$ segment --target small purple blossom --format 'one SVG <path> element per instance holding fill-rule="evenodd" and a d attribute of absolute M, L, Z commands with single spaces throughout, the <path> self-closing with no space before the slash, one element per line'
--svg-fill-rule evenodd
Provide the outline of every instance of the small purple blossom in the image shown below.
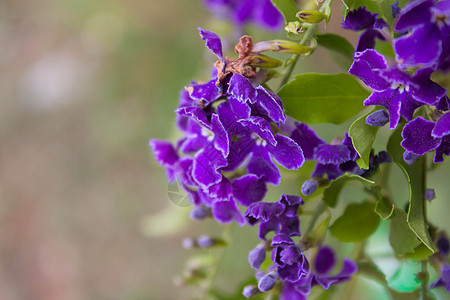
<path fill-rule="evenodd" d="M 425 119 L 421 117 L 418 117 L 404 126 L 402 133 L 403 140 L 401 144 L 404 149 L 407 150 L 407 153 L 411 153 L 417 156 L 421 156 L 430 151 L 435 150 L 434 163 L 440 163 L 444 160 L 443 156 L 446 155 L 446 156 L 450 155 L 450 113 L 446 113 L 436 123 Z"/>
<path fill-rule="evenodd" d="M 308 275 L 309 267 L 309 263 L 305 256 L 300 250 L 299 246 L 294 243 L 291 238 L 283 234 L 279 234 L 274 237 L 272 241 L 272 245 L 274 248 L 272 251 L 271 259 L 275 264 L 277 268 L 277 274 L 281 280 L 291 282 L 295 282 L 304 277 Z"/>
<path fill-rule="evenodd" d="M 320 285 L 327 290 L 331 285 L 340 283 L 341 282 L 349 280 L 351 276 L 357 272 L 357 267 L 356 263 L 348 259 L 344 259 L 343 262 L 341 271 L 335 275 L 329 275 L 335 266 L 336 264 L 336 258 L 333 250 L 329 247 L 323 246 L 319 251 L 315 259 L 314 264 L 308 275 L 293 283 L 288 282 L 284 285 L 281 299 L 285 300 L 294 299 L 307 299 L 312 287 L 316 285 Z"/>
<path fill-rule="evenodd" d="M 395 67 L 389 68 L 385 58 L 375 50 L 369 49 L 362 52 L 357 52 L 353 55 L 355 60 L 350 68 L 349 73 L 359 77 L 366 85 L 373 89 L 372 94 L 364 102 L 364 106 L 377 105 L 385 107 L 388 111 L 391 129 L 396 128 L 402 115 L 408 122 L 412 119 L 414 111 L 419 107 L 426 104 L 431 105 L 435 104 L 446 94 L 446 90 L 429 79 L 433 69 L 420 69 L 412 76 L 400 70 Z"/>
<path fill-rule="evenodd" d="M 248 23 L 254 23 L 266 29 L 273 30 L 279 30 L 283 23 L 283 18 L 281 14 L 273 5 L 270 0 L 203 0 L 207 8 L 219 17 L 230 19 L 238 26 L 242 26 Z"/>
<path fill-rule="evenodd" d="M 416 67 L 420 67 L 424 68 L 429 67 L 436 69 L 440 63 L 442 63 L 449 59 L 450 51 L 450 33 L 449 29 L 450 21 L 450 0 L 437 1 L 431 0 L 417 0 L 407 4 L 398 14 L 395 23 L 394 28 L 397 32 L 408 33 L 394 40 L 394 48 L 396 55 L 396 59 L 402 68 Z"/>
<path fill-rule="evenodd" d="M 382 34 L 382 29 L 388 25 L 383 19 L 377 18 L 378 14 L 373 14 L 364 7 L 360 7 L 350 11 L 342 22 L 342 26 L 343 28 L 355 31 L 360 31 L 365 30 L 361 34 L 355 51 L 363 51 L 367 49 L 371 49 L 375 47 L 376 38 L 384 41 L 385 39 Z"/>
<path fill-rule="evenodd" d="M 299 206 L 304 204 L 303 200 L 298 196 L 288 195 L 282 195 L 280 200 L 274 203 L 262 202 L 254 203 L 250 205 L 245 213 L 245 217 L 248 224 L 252 226 L 259 222 L 260 222 L 259 231 L 259 239 L 266 240 L 265 236 L 271 231 L 273 231 L 277 234 L 283 234 L 289 237 L 292 236 L 300 236 L 300 221 L 297 215 L 297 213 Z"/>

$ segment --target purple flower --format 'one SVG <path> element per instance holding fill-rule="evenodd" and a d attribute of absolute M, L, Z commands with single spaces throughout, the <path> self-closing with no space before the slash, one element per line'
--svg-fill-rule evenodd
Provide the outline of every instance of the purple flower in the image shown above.
<path fill-rule="evenodd" d="M 367 49 L 375 47 L 376 38 L 384 41 L 385 39 L 381 33 L 381 31 L 384 27 L 388 26 L 386 22 L 382 19 L 378 18 L 378 14 L 369 12 L 365 7 L 360 7 L 350 11 L 342 22 L 342 27 L 349 30 L 358 31 L 365 30 L 361 34 L 355 51 L 363 51 Z"/>
<path fill-rule="evenodd" d="M 252 226 L 259 222 L 260 222 L 259 231 L 259 239 L 266 240 L 265 236 L 268 232 L 273 231 L 278 235 L 295 236 L 300 236 L 300 221 L 297 215 L 297 213 L 299 206 L 304 204 L 303 200 L 300 197 L 291 195 L 282 195 L 280 200 L 274 203 L 262 202 L 253 203 L 246 209 L 245 216 L 247 223 Z"/>
<path fill-rule="evenodd" d="M 441 276 L 437 281 L 432 284 L 431 284 L 430 288 L 440 287 L 441 286 L 445 287 L 448 292 L 450 292 L 450 265 L 444 265 L 441 271 Z"/>
<path fill-rule="evenodd" d="M 450 113 L 446 113 L 436 123 L 427 120 L 421 117 L 418 117 L 404 126 L 402 133 L 403 140 L 401 143 L 402 147 L 409 153 L 420 156 L 430 151 L 435 150 L 434 162 L 437 163 L 443 162 L 443 155 L 450 156 Z"/>
<path fill-rule="evenodd" d="M 347 133 L 346 134 L 344 139 L 339 143 L 328 144 L 317 136 L 316 132 L 305 124 L 301 123 L 296 123 L 294 128 L 289 136 L 303 149 L 306 160 L 316 160 L 317 162 L 315 169 L 311 177 L 322 177 L 326 175 L 329 180 L 333 180 L 340 176 L 347 171 L 352 171 L 357 166 L 355 162 L 358 156 Z"/>
<path fill-rule="evenodd" d="M 440 254 L 446 256 L 449 254 L 450 248 L 450 242 L 448 238 L 446 236 L 442 235 L 442 237 L 441 235 L 436 243 L 436 245 Z"/>
<path fill-rule="evenodd" d="M 208 9 L 220 17 L 231 19 L 237 26 L 242 26 L 247 23 L 254 23 L 266 29 L 273 30 L 279 30 L 283 23 L 283 18 L 279 11 L 274 7 L 270 0 L 203 0 L 203 1 Z"/>
<path fill-rule="evenodd" d="M 281 234 L 275 236 L 272 241 L 272 246 L 275 247 L 272 251 L 271 259 L 275 264 L 277 268 L 277 272 L 280 279 L 291 282 L 295 282 L 304 277 L 308 275 L 309 267 L 309 262 L 299 248 L 287 235 Z"/>
<path fill-rule="evenodd" d="M 308 276 L 304 277 L 297 281 L 292 283 L 286 282 L 284 286 L 281 299 L 285 300 L 292 299 L 307 299 L 307 295 L 310 293 L 312 286 L 319 285 L 328 290 L 332 284 L 337 284 L 344 281 L 349 280 L 351 276 L 357 272 L 357 266 L 352 260 L 346 259 L 343 260 L 343 265 L 341 271 L 335 275 L 328 275 L 336 265 L 336 258 L 333 250 L 327 246 L 323 246 L 319 251 L 315 259 L 314 268 L 309 272 Z"/>
<path fill-rule="evenodd" d="M 364 101 L 364 106 L 377 105 L 385 107 L 388 111 L 391 129 L 395 129 L 402 115 L 407 121 L 411 120 L 415 109 L 425 104 L 432 105 L 436 104 L 445 94 L 446 90 L 429 79 L 433 69 L 420 69 L 412 76 L 394 67 L 389 68 L 385 58 L 375 50 L 369 49 L 362 52 L 357 52 L 353 55 L 355 60 L 350 68 L 349 73 L 357 76 L 368 86 L 374 90 L 367 100 Z"/>
<path fill-rule="evenodd" d="M 433 0 L 417 0 L 407 4 L 400 12 L 397 17 L 395 22 L 394 29 L 399 32 L 407 32 L 409 33 L 394 40 L 394 48 L 396 55 L 396 59 L 402 68 L 417 67 L 431 67 L 435 70 L 439 64 L 449 59 L 450 51 L 450 33 L 449 29 L 450 21 L 450 0 L 445 0 L 436 2 Z"/>
<path fill-rule="evenodd" d="M 194 83 L 180 93 L 180 102 L 177 111 L 177 124 L 184 136 L 177 141 L 176 146 L 164 141 L 151 140 L 150 144 L 158 162 L 165 167 L 169 181 L 178 183 L 188 195 L 195 207 L 191 215 L 198 220 L 210 215 L 219 222 L 226 223 L 235 220 L 240 226 L 246 222 L 237 204 L 247 206 L 261 202 L 267 191 L 266 183 L 279 184 L 281 175 L 275 161 L 287 169 L 298 169 L 304 162 L 302 150 L 292 139 L 278 133 L 274 134 L 272 126 L 279 126 L 286 121 L 280 98 L 256 82 L 258 78 L 249 78 L 245 65 L 238 67 L 232 64 L 244 62 L 252 46 L 251 38 L 242 38 L 238 45 L 239 59 L 231 60 L 223 56 L 220 38 L 214 33 L 200 28 L 200 34 L 206 45 L 219 59 L 210 81 L 204 84 Z M 299 231 L 297 217 L 279 221 L 280 231 L 290 234 Z M 246 168 L 247 174 L 236 172 L 239 167 Z"/>

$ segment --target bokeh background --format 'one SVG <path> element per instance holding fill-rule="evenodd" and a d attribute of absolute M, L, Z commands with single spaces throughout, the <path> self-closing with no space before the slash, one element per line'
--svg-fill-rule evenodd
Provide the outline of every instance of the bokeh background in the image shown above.
<path fill-rule="evenodd" d="M 213 58 L 206 50 L 195 29 L 200 26 L 223 33 L 229 32 L 229 25 L 212 17 L 198 0 L 185 1 L 173 0 L 36 0 L 30 1 L 0 0 L 0 300 L 150 299 L 186 299 L 197 294 L 196 288 L 175 288 L 174 278 L 183 271 L 187 257 L 199 253 L 181 248 L 182 237 L 221 233 L 223 226 L 210 221 L 199 223 L 188 219 L 189 207 L 170 196 L 173 187 L 168 186 L 163 169 L 156 163 L 147 145 L 149 138 L 174 140 L 177 134 L 173 124 L 179 91 L 192 80 L 207 80 Z M 233 225 L 230 229 L 234 239 L 225 254 L 214 285 L 226 292 L 231 292 L 252 273 L 246 259 L 247 253 L 258 242 L 253 228 L 242 230 Z M 430 180 L 437 189 L 438 199 L 429 206 L 438 226 L 449 229 L 448 206 L 448 166 L 432 172 Z M 324 51 L 318 50 L 312 57 L 302 60 L 298 67 L 298 71 L 343 72 Z M 288 172 L 282 185 L 272 190 L 269 196 L 277 200 L 280 193 L 297 193 L 300 180 L 309 177 L 307 169 L 304 173 Z M 335 134 L 341 134 L 351 123 L 340 126 L 315 126 L 329 142 Z M 403 199 L 408 192 L 399 171 L 393 171 L 399 183 L 393 183 L 394 194 Z M 249 31 L 257 38 L 285 37 L 283 33 L 270 35 L 250 26 Z M 335 13 L 328 28 L 329 32 L 339 32 L 340 15 Z M 363 280 L 355 287 L 363 292 L 370 284 Z M 358 190 L 350 187 L 346 195 L 357 198 Z M 381 150 L 387 141 L 381 137 L 376 145 Z M 385 296 L 369 294 L 363 299 L 380 299 Z M 355 44 L 355 35 L 346 32 L 348 38 Z"/>

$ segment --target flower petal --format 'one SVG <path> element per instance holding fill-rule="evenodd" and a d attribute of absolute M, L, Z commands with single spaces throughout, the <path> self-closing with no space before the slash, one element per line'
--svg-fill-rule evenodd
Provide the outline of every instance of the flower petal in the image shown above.
<path fill-rule="evenodd" d="M 402 134 L 403 140 L 401 144 L 403 148 L 417 155 L 423 155 L 428 152 L 437 148 L 441 144 L 441 139 L 433 138 L 432 134 L 431 134 L 435 124 L 434 122 L 426 120 L 422 117 L 418 117 L 410 122 L 403 128 Z"/>
<path fill-rule="evenodd" d="M 219 36 L 213 32 L 198 27 L 199 32 L 202 39 L 202 40 L 206 41 L 206 47 L 212 52 L 220 59 L 222 59 L 223 58 L 222 47 L 221 41 Z"/>

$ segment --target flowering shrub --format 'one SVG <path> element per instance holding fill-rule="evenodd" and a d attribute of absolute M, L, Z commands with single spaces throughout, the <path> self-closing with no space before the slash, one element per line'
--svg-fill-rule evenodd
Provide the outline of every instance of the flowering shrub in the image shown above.
<path fill-rule="evenodd" d="M 319 34 L 318 24 L 330 20 L 332 0 L 317 3 L 318 10 L 300 10 L 294 0 L 211 1 L 205 0 L 205 4 L 214 14 L 231 20 L 239 31 L 245 30 L 244 24 L 251 22 L 271 30 L 278 30 L 284 19 L 289 40 L 254 41 L 249 35 L 243 35 L 236 45 L 234 59 L 224 55 L 221 38 L 214 32 L 199 27 L 200 38 L 217 59 L 210 80 L 206 82 L 193 82 L 181 91 L 179 107 L 175 110 L 182 137 L 173 143 L 151 138 L 150 145 L 157 160 L 166 170 L 169 181 L 178 183 L 188 195 L 193 206 L 191 218 L 200 220 L 211 217 L 220 223 L 235 222 L 241 226 L 259 226 L 260 243 L 248 253 L 249 267 L 257 270 L 254 282 L 243 288 L 242 295 L 248 298 L 266 296 L 283 299 L 306 299 L 315 285 L 327 291 L 333 286 L 349 280 L 356 274 L 365 274 L 382 285 L 395 297 L 397 293 L 371 256 L 365 252 L 364 243 L 375 231 L 382 219 L 390 223 L 389 241 L 396 257 L 403 261 L 415 260 L 423 262 L 420 274 L 411 274 L 422 288 L 409 290 L 426 300 L 433 295 L 428 289 L 443 286 L 450 292 L 449 265 L 447 261 L 449 242 L 444 232 L 428 221 L 426 213 L 426 201 L 435 198 L 434 190 L 426 189 L 427 153 L 434 151 L 434 164 L 441 164 L 450 153 L 450 116 L 445 77 L 450 57 L 450 1 L 419 0 L 392 4 L 382 1 L 375 8 L 372 1 L 343 1 L 342 27 L 360 33 L 356 49 L 343 37 L 331 34 Z M 349 73 L 331 74 L 304 73 L 290 79 L 299 57 L 313 54 L 316 47 L 323 47 L 341 55 L 340 63 Z M 299 195 L 281 195 L 279 200 L 265 198 L 269 188 L 280 184 L 284 169 L 300 171 L 305 161 L 313 161 L 315 166 L 309 180 L 300 183 Z M 407 207 L 400 206 L 391 197 L 385 179 L 392 163 L 399 164 L 410 185 L 410 198 Z M 340 124 L 363 112 L 365 105 L 373 110 L 357 118 L 347 131 L 327 144 L 308 124 L 326 123 Z M 340 190 L 350 181 L 360 182 L 369 199 L 359 203 L 338 203 Z M 343 243 L 356 243 L 354 256 L 339 261 L 334 250 L 323 242 L 327 232 Z M 196 240 L 188 239 L 183 243 L 187 247 L 211 248 L 226 245 L 224 239 L 202 236 Z M 378 129 L 388 124 L 392 134 L 385 149 L 376 154 L 372 148 Z M 428 263 L 439 273 L 436 283 L 429 283 Z M 343 214 L 331 222 L 331 208 L 345 207 Z M 317 202 L 311 217 L 301 208 L 306 203 Z M 269 56 L 270 52 L 291 54 L 284 62 Z M 305 216 L 309 222 L 307 228 L 301 233 L 300 222 Z M 191 282 L 200 284 L 203 277 L 194 273 Z M 270 88 L 270 82 L 278 80 L 281 84 L 279 89 Z M 207 297 L 225 298 L 206 290 Z M 381 41 L 389 47 L 376 47 Z M 338 262 L 340 271 L 334 269 Z"/>

